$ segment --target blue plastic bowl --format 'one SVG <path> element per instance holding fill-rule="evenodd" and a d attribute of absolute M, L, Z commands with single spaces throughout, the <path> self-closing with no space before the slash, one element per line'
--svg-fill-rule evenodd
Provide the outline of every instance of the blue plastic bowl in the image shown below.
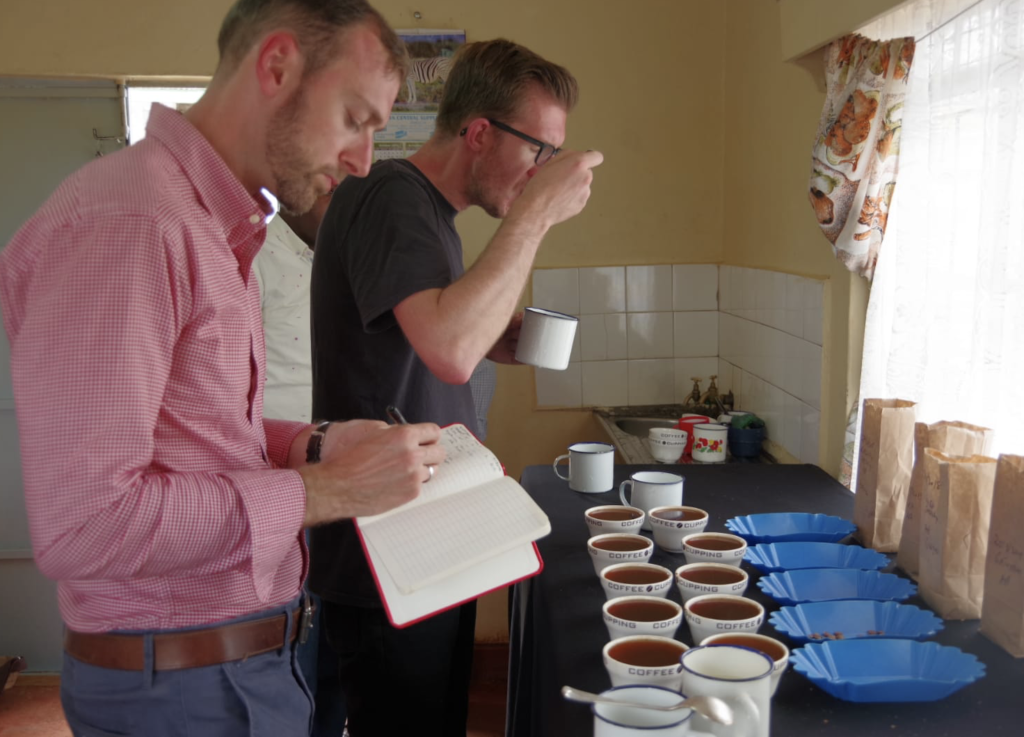
<path fill-rule="evenodd" d="M 903 601 L 917 592 L 917 585 L 895 574 L 845 568 L 840 569 L 807 569 L 775 572 L 761 578 L 756 584 L 763 592 L 781 604 L 788 605 L 801 603 L 853 599 L 888 601 Z"/>
<path fill-rule="evenodd" d="M 822 568 L 852 568 L 866 570 L 877 570 L 885 567 L 890 563 L 889 558 L 876 551 L 855 545 L 845 545 L 837 543 L 797 542 L 785 542 L 781 543 L 768 543 L 749 546 L 744 559 L 763 572 L 772 572 L 799 569 Z"/>
<path fill-rule="evenodd" d="M 770 615 L 769 620 L 777 630 L 797 643 L 816 642 L 826 640 L 875 639 L 890 638 L 926 639 L 934 636 L 944 628 L 942 620 L 930 611 L 913 606 L 889 602 L 857 600 L 845 600 L 797 604 L 793 606 L 785 606 Z"/>
<path fill-rule="evenodd" d="M 725 526 L 731 531 L 747 540 L 748 544 L 779 542 L 837 542 L 854 532 L 857 528 L 855 524 L 840 517 L 822 514 L 796 513 L 768 513 L 736 517 L 726 521 Z"/>
<path fill-rule="evenodd" d="M 902 639 L 857 639 L 808 644 L 792 651 L 793 668 L 829 694 L 843 700 L 855 702 L 892 702 L 935 701 L 946 697 L 985 676 L 985 666 L 974 656 L 954 647 L 943 646 L 936 643 Z"/>

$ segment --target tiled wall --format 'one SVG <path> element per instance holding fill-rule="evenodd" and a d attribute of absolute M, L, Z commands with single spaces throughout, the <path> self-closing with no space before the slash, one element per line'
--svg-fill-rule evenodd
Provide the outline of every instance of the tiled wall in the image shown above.
<path fill-rule="evenodd" d="M 792 275 L 748 268 L 710 265 L 660 265 L 536 270 L 533 275 L 533 305 L 581 317 L 570 364 L 566 371 L 535 369 L 538 407 L 582 407 L 682 403 L 693 387 L 692 377 L 702 377 L 701 388 L 706 389 L 713 374 L 722 393 L 733 390 L 737 408 L 753 411 L 766 420 L 769 436 L 803 461 L 817 463 L 822 353 L 822 282 Z"/>

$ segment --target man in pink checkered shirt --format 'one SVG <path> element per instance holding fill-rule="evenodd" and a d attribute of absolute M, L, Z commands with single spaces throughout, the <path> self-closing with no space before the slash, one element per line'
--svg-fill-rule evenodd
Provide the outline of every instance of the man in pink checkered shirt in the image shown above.
<path fill-rule="evenodd" d="M 74 734 L 216 735 L 308 733 L 312 703 L 293 659 L 307 618 L 299 595 L 308 564 L 302 529 L 338 519 L 379 513 L 414 498 L 443 456 L 436 425 L 391 426 L 365 420 L 316 426 L 262 418 L 265 361 L 258 286 L 250 266 L 263 241 L 276 196 L 287 210 L 301 214 L 345 175 L 365 176 L 371 163 L 373 132 L 385 124 L 405 70 L 405 52 L 395 34 L 365 0 L 238 0 L 227 15 L 218 38 L 221 60 L 206 95 L 184 115 L 156 106 L 143 143 L 95 162 L 69 177 L 0 254 L 0 298 L 10 344 L 27 507 L 37 565 L 57 582 L 66 635 L 62 698 Z"/>

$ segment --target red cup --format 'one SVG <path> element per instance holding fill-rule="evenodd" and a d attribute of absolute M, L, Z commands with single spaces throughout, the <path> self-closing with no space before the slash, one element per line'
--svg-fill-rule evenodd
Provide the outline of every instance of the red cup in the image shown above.
<path fill-rule="evenodd" d="M 691 451 L 694 439 L 693 427 L 697 425 L 712 422 L 712 419 L 704 415 L 690 414 L 686 414 L 681 417 L 677 424 L 678 428 L 687 432 L 687 441 L 683 453 L 684 457 L 691 455 Z"/>

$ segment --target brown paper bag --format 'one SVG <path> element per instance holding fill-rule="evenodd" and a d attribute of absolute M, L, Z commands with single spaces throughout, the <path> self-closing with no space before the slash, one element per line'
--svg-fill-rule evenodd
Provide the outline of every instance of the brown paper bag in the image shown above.
<path fill-rule="evenodd" d="M 898 547 L 913 464 L 915 409 L 915 403 L 904 400 L 866 399 L 864 403 L 853 522 L 858 526 L 857 537 L 867 546 L 882 552 L 895 552 Z"/>
<path fill-rule="evenodd" d="M 1024 657 L 1024 456 L 1001 455 L 998 462 L 993 499 L 988 554 L 985 571 L 985 590 L 980 631 L 990 639 L 1015 657 Z"/>
<path fill-rule="evenodd" d="M 953 456 L 988 455 L 994 433 L 991 429 L 960 422 L 943 421 L 929 425 L 916 422 L 914 431 L 915 459 L 904 515 L 903 525 L 898 547 L 897 565 L 912 578 L 916 580 L 919 574 L 919 559 L 922 494 L 925 480 L 923 462 L 925 448 L 932 448 L 944 454 Z"/>
<path fill-rule="evenodd" d="M 935 612 L 945 619 L 975 619 L 981 616 L 993 490 L 997 461 L 985 456 L 948 456 L 928 447 L 924 453 L 925 486 L 923 495 L 918 592 Z"/>

